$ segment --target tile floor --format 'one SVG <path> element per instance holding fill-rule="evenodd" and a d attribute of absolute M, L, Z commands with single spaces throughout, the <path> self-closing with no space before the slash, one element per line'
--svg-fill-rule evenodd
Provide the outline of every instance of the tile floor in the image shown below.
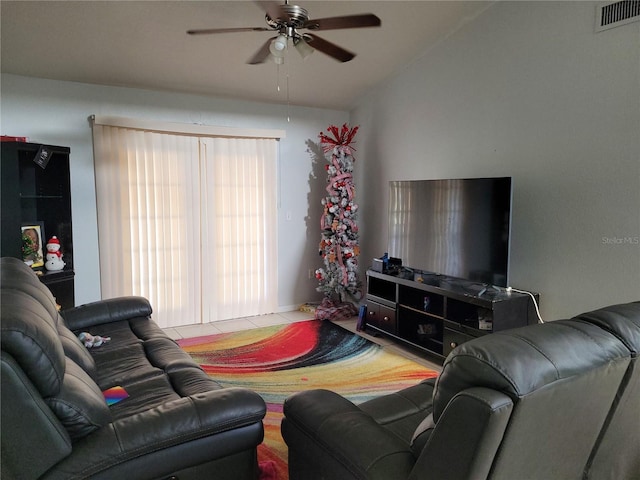
<path fill-rule="evenodd" d="M 164 329 L 166 333 L 173 339 L 179 339 L 221 333 L 225 333 L 269 326 L 285 324 L 308 320 L 314 318 L 312 313 L 296 311 L 279 313 L 243 318 L 220 321 L 213 323 L 182 326 Z M 349 319 L 333 322 L 344 328 L 372 341 L 393 352 L 406 357 L 420 364 L 437 371 L 441 371 L 441 365 L 430 360 L 426 355 L 406 347 L 390 338 L 380 334 L 375 335 L 370 332 L 356 332 L 357 316 Z"/>

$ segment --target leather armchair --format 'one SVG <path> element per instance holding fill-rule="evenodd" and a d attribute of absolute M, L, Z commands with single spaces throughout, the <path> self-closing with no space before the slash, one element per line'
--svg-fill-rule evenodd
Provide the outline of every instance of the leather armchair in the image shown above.
<path fill-rule="evenodd" d="M 50 292 L 24 263 L 15 258 L 1 258 L 0 262 L 1 322 L 1 376 L 2 478 L 11 479 L 193 479 L 256 479 L 258 475 L 256 447 L 262 442 L 265 403 L 258 394 L 242 388 L 223 388 L 213 380 L 152 321 L 149 301 L 139 297 L 127 297 L 96 302 L 59 313 Z M 87 350 L 75 336 L 82 331 L 112 338 L 104 346 Z M 116 386 L 123 387 L 129 397 L 109 407 L 102 392 Z"/>
<path fill-rule="evenodd" d="M 609 332 L 625 344 L 631 353 L 631 361 L 602 431 L 600 440 L 592 452 L 587 469 L 589 473 L 588 477 L 594 480 L 603 479 L 640 479 L 640 365 L 638 359 L 640 352 L 640 303 L 629 303 L 609 307 L 580 315 L 575 318 L 596 325 Z"/>
<path fill-rule="evenodd" d="M 640 337 L 640 302 L 606 308 L 568 320 L 561 320 L 486 335 L 460 345 L 445 360 L 441 373 L 435 382 L 427 382 L 389 397 L 355 405 L 334 392 L 315 390 L 297 393 L 285 400 L 282 433 L 289 448 L 290 480 L 345 479 L 397 480 L 532 479 L 552 479 L 637 480 L 640 474 L 639 383 L 636 361 Z M 415 389 L 422 390 L 416 399 L 412 394 Z"/>

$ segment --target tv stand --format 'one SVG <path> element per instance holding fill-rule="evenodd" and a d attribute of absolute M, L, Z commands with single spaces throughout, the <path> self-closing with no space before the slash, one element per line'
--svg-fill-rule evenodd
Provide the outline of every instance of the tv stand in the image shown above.
<path fill-rule="evenodd" d="M 442 361 L 457 345 L 477 337 L 499 331 L 537 323 L 535 307 L 529 295 L 513 292 L 507 292 L 501 288 L 437 274 L 409 269 L 404 269 L 394 275 L 367 270 L 367 312 L 366 327 L 385 334 L 427 353 Z M 539 296 L 534 294 L 538 302 Z"/>

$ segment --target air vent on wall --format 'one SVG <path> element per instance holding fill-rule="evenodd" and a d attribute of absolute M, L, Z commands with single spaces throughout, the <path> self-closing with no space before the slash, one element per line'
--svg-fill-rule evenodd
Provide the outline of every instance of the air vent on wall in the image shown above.
<path fill-rule="evenodd" d="M 627 24 L 633 22 L 640 21 L 640 0 L 624 0 L 622 1 L 606 3 L 598 6 L 596 10 L 596 23 L 595 30 L 598 32 Z"/>

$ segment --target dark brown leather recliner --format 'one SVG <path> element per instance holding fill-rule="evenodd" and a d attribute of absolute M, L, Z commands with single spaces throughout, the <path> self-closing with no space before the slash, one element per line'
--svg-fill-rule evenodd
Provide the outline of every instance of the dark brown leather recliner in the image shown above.
<path fill-rule="evenodd" d="M 427 382 L 392 396 L 355 405 L 337 394 L 326 390 L 305 391 L 291 396 L 285 401 L 282 434 L 289 448 L 290 480 L 347 479 L 391 480 L 463 480 L 468 479 L 517 480 L 638 480 L 640 476 L 640 402 L 637 357 L 640 344 L 640 302 L 609 307 L 568 320 L 555 321 L 491 334 L 459 345 L 445 360 L 441 374 L 434 383 Z"/>
<path fill-rule="evenodd" d="M 0 262 L 1 320 L 1 466 L 3 479 L 40 479 L 44 480 L 101 479 L 141 480 L 146 479 L 254 479 L 258 478 L 257 447 L 262 441 L 265 403 L 258 394 L 242 388 L 223 388 L 213 380 L 150 319 L 151 307 L 144 298 L 128 297 L 96 302 L 58 313 L 51 293 L 25 264 L 15 258 L 1 258 Z M 111 341 L 89 352 L 75 336 L 81 331 L 111 337 Z M 116 386 L 123 387 L 129 397 L 109 407 L 102 392 Z"/>

